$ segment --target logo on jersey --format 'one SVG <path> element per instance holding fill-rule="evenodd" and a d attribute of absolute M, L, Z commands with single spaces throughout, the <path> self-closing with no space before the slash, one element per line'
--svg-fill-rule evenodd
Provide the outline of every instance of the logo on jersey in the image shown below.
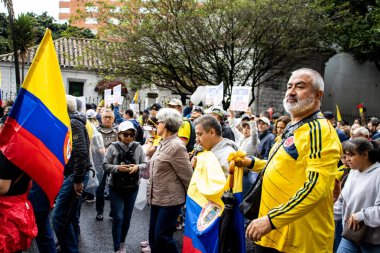
<path fill-rule="evenodd" d="M 294 136 L 291 136 L 287 138 L 284 143 L 284 147 L 287 148 L 293 145 L 294 143 Z"/>

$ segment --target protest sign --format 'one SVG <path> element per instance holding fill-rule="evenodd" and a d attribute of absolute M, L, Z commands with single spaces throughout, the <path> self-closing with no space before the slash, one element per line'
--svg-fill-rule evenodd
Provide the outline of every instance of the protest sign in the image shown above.
<path fill-rule="evenodd" d="M 231 110 L 240 111 L 245 111 L 248 109 L 249 105 L 249 100 L 251 87 L 239 86 L 233 86 L 232 89 L 231 97 L 230 108 Z"/>

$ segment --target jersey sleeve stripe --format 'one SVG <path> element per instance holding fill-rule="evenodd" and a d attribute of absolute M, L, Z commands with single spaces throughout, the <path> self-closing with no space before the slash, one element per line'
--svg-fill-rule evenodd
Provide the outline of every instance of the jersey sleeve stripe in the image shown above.
<path fill-rule="evenodd" d="M 320 123 L 317 119 L 316 122 L 318 124 L 319 136 L 319 144 L 318 157 L 321 158 L 322 144 L 322 132 Z"/>
<path fill-rule="evenodd" d="M 317 127 L 316 126 L 315 121 L 312 122 L 314 131 L 313 135 L 314 139 L 314 152 L 313 157 L 316 158 L 316 155 L 318 151 L 317 135 L 318 135 L 317 131 Z"/>
<path fill-rule="evenodd" d="M 302 193 L 301 194 L 300 193 L 298 198 L 291 199 L 288 203 L 281 208 L 282 210 L 277 211 L 273 214 L 269 212 L 269 217 L 272 219 L 278 216 L 288 212 L 298 205 L 311 193 L 315 186 L 318 180 L 319 174 L 320 173 L 314 172 L 310 172 L 310 180 L 306 187 L 306 188 L 301 189 Z"/>
<path fill-rule="evenodd" d="M 309 133 L 310 139 L 310 153 L 309 158 L 312 158 L 313 150 L 313 137 L 312 132 L 313 134 L 313 128 L 310 122 L 308 124 L 310 129 Z"/>

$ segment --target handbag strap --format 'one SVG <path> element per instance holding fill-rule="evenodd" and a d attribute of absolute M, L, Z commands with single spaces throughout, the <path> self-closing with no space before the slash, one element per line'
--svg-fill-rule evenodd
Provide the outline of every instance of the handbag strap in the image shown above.
<path fill-rule="evenodd" d="M 296 123 L 292 125 L 288 124 L 285 129 L 281 137 L 281 142 L 277 142 L 273 152 L 271 152 L 266 164 L 266 165 L 262 171 L 261 171 L 259 176 L 263 175 L 269 163 L 274 156 L 289 136 L 293 133 L 300 127 L 305 124 L 317 119 L 324 119 L 324 117 L 320 111 L 318 111 L 314 113 Z"/>

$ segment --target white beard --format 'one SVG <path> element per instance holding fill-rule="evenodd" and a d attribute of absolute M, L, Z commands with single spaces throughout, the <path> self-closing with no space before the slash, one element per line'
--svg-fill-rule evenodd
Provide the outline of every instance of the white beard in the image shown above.
<path fill-rule="evenodd" d="M 294 97 L 297 99 L 297 102 L 293 103 L 289 103 L 285 100 L 287 100 L 287 98 L 286 96 L 283 100 L 283 106 L 286 111 L 292 115 L 294 114 L 298 114 L 309 109 L 312 109 L 314 106 L 315 99 L 314 95 L 312 95 L 302 100 L 299 100 L 298 97 Z"/>

